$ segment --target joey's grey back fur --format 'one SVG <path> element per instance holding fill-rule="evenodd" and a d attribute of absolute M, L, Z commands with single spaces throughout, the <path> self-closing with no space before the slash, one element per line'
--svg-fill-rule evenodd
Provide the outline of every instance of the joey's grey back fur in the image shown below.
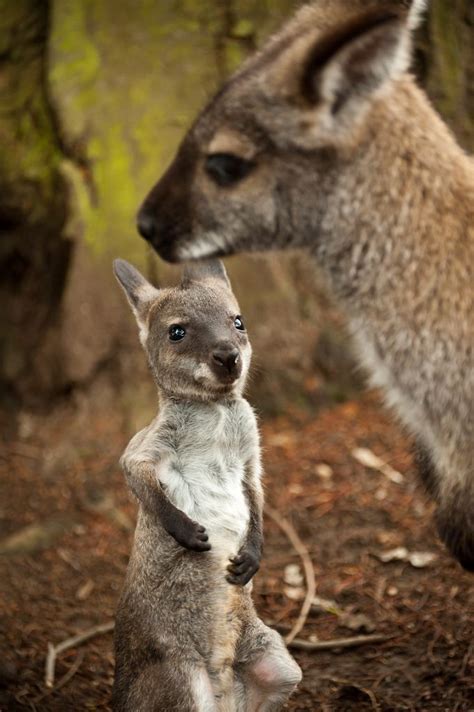
<path fill-rule="evenodd" d="M 187 266 L 178 288 L 156 289 L 131 265 L 118 259 L 113 268 L 132 308 L 160 398 L 160 411 L 152 423 L 132 438 L 121 460 L 129 487 L 138 499 L 139 511 L 132 553 L 116 618 L 115 639 L 116 668 L 112 706 L 116 712 L 251 712 L 255 710 L 279 710 L 301 677 L 301 671 L 289 655 L 279 635 L 258 620 L 251 598 L 251 579 L 258 568 L 262 549 L 262 495 L 259 437 L 254 413 L 242 394 L 249 365 L 251 349 L 239 309 L 222 264 L 215 260 Z"/>
<path fill-rule="evenodd" d="M 173 163 L 145 200 L 138 217 L 138 228 L 164 258 L 175 262 L 243 251 L 299 247 L 308 250 L 349 320 L 361 359 L 404 423 L 416 436 L 423 479 L 438 504 L 437 521 L 441 538 L 466 569 L 474 570 L 474 162 L 462 150 L 409 73 L 413 31 L 421 19 L 425 3 L 421 0 L 317 0 L 304 8 L 228 81 L 200 115 L 184 139 Z"/>

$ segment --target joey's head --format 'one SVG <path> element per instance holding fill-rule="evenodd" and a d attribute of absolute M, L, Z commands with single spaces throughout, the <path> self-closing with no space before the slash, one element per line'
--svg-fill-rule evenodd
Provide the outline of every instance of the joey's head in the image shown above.
<path fill-rule="evenodd" d="M 173 288 L 156 289 L 131 265 L 123 260 L 114 260 L 114 273 L 125 293 L 138 323 L 141 341 L 160 392 L 171 398 L 191 400 L 212 401 L 240 395 L 244 386 L 250 362 L 251 349 L 244 322 L 223 265 L 217 260 L 193 264 L 185 268 L 180 286 Z"/>
<path fill-rule="evenodd" d="M 242 251 L 294 247 L 307 243 L 307 234 L 317 239 L 321 221 L 329 201 L 338 202 L 334 194 L 341 169 L 346 170 L 368 130 L 374 105 L 390 99 L 393 88 L 409 68 L 412 31 L 417 22 L 425 0 L 317 0 L 305 7 L 228 81 L 202 112 L 184 139 L 173 162 L 145 200 L 138 214 L 138 230 L 166 260 L 173 261 L 208 258 Z"/>

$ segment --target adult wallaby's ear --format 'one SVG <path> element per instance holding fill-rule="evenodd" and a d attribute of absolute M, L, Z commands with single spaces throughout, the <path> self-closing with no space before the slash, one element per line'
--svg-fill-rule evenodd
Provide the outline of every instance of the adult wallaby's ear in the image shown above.
<path fill-rule="evenodd" d="M 309 28 L 307 32 L 295 38 L 289 47 L 283 49 L 274 64 L 274 73 L 267 78 L 271 91 L 275 91 L 291 103 L 307 109 L 319 109 L 327 114 L 325 125 L 328 130 L 342 120 L 347 125 L 347 119 L 367 105 L 371 97 L 390 81 L 397 78 L 410 67 L 411 29 L 421 9 L 420 0 L 416 0 L 415 6 L 408 7 L 399 0 L 398 4 L 394 1 L 390 3 L 382 3 L 356 15 L 322 33 Z"/>
<path fill-rule="evenodd" d="M 122 259 L 116 259 L 113 263 L 114 274 L 125 293 L 135 315 L 141 329 L 146 322 L 146 318 L 150 305 L 159 296 L 159 291 L 148 282 L 136 268 L 126 261 Z"/>
<path fill-rule="evenodd" d="M 191 262 L 186 265 L 183 271 L 181 286 L 184 288 L 188 287 L 191 283 L 209 279 L 217 279 L 222 280 L 224 284 L 230 288 L 230 283 L 223 263 L 217 259 L 212 259 L 196 262 Z"/>
<path fill-rule="evenodd" d="M 409 24 L 411 29 L 416 29 L 420 23 L 422 19 L 423 14 L 426 10 L 429 4 L 429 0 L 405 0 L 408 2 L 409 12 Z"/>

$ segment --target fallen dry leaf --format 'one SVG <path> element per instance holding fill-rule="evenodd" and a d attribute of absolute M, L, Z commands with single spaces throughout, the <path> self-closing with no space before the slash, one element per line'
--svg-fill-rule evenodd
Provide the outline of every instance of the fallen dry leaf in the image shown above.
<path fill-rule="evenodd" d="M 397 548 L 381 553 L 375 555 L 381 562 L 386 563 L 394 561 L 406 561 L 416 568 L 423 568 L 429 565 L 437 558 L 436 554 L 429 552 L 410 552 L 404 547 L 395 547 Z"/>
<path fill-rule="evenodd" d="M 394 469 L 380 458 L 368 448 L 354 448 L 351 453 L 352 455 L 358 462 L 366 467 L 379 471 L 391 481 L 397 484 L 403 483 L 405 478 L 402 474 Z"/>

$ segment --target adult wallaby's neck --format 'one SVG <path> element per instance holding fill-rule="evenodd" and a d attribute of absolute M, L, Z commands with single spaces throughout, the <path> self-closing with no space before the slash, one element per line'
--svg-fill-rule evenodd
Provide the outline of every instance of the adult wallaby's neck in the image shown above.
<path fill-rule="evenodd" d="M 474 189 L 474 174 L 473 165 L 433 109 L 423 92 L 407 77 L 395 85 L 390 94 L 379 101 L 368 117 L 363 139 L 347 158 L 341 160 L 334 173 L 327 205 L 323 209 L 314 251 L 337 295 L 352 300 L 357 308 L 357 297 L 373 299 L 392 290 L 403 289 L 403 279 L 423 278 L 418 269 L 422 264 L 424 274 L 441 266 L 449 252 L 455 253 L 457 242 L 469 228 L 469 201 Z"/>

